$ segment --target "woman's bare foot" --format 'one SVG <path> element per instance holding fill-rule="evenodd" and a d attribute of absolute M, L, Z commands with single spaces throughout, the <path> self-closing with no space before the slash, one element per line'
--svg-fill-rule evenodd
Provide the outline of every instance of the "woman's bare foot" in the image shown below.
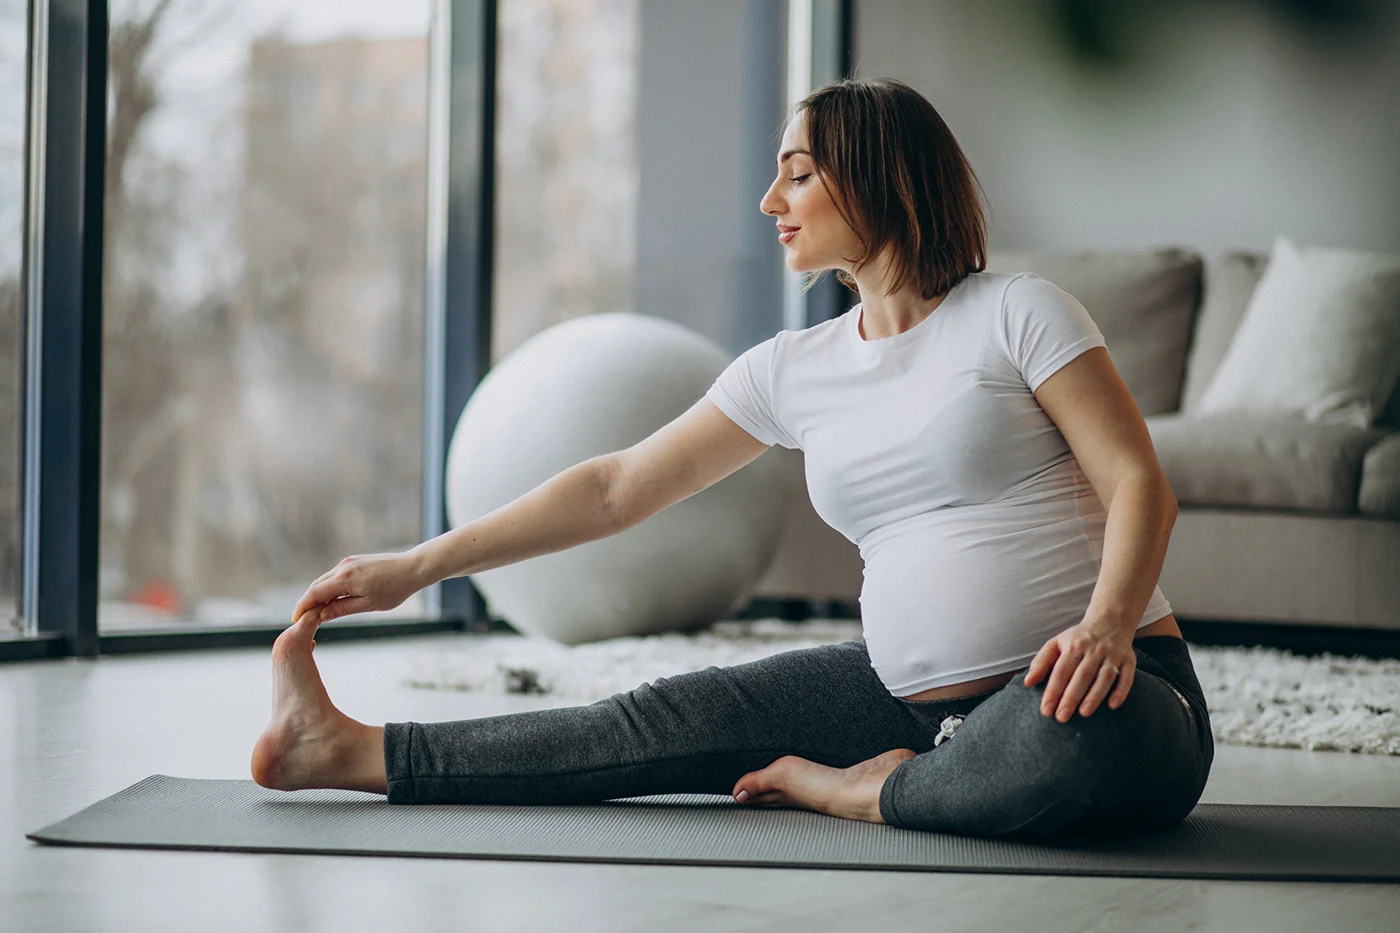
<path fill-rule="evenodd" d="M 337 710 L 328 696 L 312 656 L 316 623 L 309 620 L 316 614 L 310 611 L 280 635 L 273 647 L 273 707 L 271 720 L 255 745 L 251 760 L 252 778 L 261 786 L 277 789 L 335 788 L 387 793 L 382 729 L 361 724 Z"/>
<path fill-rule="evenodd" d="M 886 778 L 901 762 L 917 755 L 912 749 L 894 749 L 845 769 L 829 767 L 795 756 L 784 756 L 763 769 L 744 775 L 736 784 L 732 792 L 738 802 L 772 806 L 794 806 L 844 818 L 883 823 L 879 808 L 879 794 Z"/>

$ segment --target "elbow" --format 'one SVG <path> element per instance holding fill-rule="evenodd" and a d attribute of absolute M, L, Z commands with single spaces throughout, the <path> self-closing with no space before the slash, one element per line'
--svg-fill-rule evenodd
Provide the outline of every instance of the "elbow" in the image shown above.
<path fill-rule="evenodd" d="M 633 496 L 630 492 L 622 461 L 615 453 L 596 458 L 593 462 L 597 472 L 598 494 L 598 508 L 604 520 L 607 535 L 617 534 L 631 527 L 640 520 L 634 515 Z"/>
<path fill-rule="evenodd" d="M 1157 515 L 1165 531 L 1169 532 L 1174 525 L 1179 509 L 1179 504 L 1164 473 L 1160 468 L 1152 469 L 1144 467 L 1136 471 L 1125 479 L 1123 488 L 1131 488 L 1132 492 L 1129 496 L 1146 515 Z"/>
<path fill-rule="evenodd" d="M 1168 532 L 1173 528 L 1179 512 L 1179 503 L 1164 473 L 1158 471 L 1160 493 L 1162 504 L 1164 525 Z"/>

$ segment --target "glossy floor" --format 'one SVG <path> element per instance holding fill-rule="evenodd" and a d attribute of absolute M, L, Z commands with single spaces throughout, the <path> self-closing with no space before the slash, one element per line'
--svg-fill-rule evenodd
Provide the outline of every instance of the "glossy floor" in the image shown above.
<path fill-rule="evenodd" d="M 0 931 L 398 931 L 700 931 L 930 930 L 1143 931 L 1392 931 L 1400 927 L 1400 885 L 1237 882 L 1154 879 L 740 868 L 172 852 L 40 847 L 22 836 L 154 773 L 194 777 L 246 777 L 249 751 L 269 712 L 270 671 L 266 649 L 235 650 L 0 664 Z M 1220 746 L 1205 801 L 1400 806 L 1400 757 Z M 405 685 L 412 656 L 471 636 L 444 635 L 318 646 L 317 658 L 332 696 L 346 712 L 364 721 L 453 719 L 555 705 L 550 699 L 417 690 Z"/>

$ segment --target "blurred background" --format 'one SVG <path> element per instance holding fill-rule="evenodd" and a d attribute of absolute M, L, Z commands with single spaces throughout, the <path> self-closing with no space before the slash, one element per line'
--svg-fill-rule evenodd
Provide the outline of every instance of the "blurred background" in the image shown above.
<path fill-rule="evenodd" d="M 1210 256 L 1232 247 L 1267 252 L 1277 231 L 1323 245 L 1394 252 L 1400 245 L 1400 7 L 1392 0 L 984 0 L 969 4 L 953 0 L 857 1 L 854 33 L 859 73 L 904 76 L 932 100 L 956 135 L 989 194 L 991 248 L 1088 249 L 1183 245 Z"/>
<path fill-rule="evenodd" d="M 281 622 L 308 584 L 347 554 L 406 549 L 422 540 L 431 6 L 430 0 L 112 0 L 110 14 L 105 246 L 100 612 L 104 632 Z M 850 5 L 850 65 L 856 75 L 902 77 L 930 97 L 962 144 L 989 197 L 991 247 L 1029 249 L 1187 247 L 1209 255 L 1234 247 L 1267 251 L 1278 230 L 1308 242 L 1400 252 L 1400 9 L 1384 0 L 1077 0 L 858 0 Z M 549 325 L 585 314 L 625 310 L 675 319 L 738 353 L 785 326 L 782 253 L 756 203 L 770 182 L 787 93 L 789 5 L 781 0 L 499 0 L 494 269 L 490 355 L 493 363 Z M 31 2 L 0 0 L 0 626 L 18 630 L 26 132 Z M 422 593 L 389 615 L 423 618 Z"/>

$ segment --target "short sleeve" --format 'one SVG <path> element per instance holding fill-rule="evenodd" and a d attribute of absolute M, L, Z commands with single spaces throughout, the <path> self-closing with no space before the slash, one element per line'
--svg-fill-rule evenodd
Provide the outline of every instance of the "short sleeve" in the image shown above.
<path fill-rule="evenodd" d="M 782 426 L 775 412 L 773 388 L 775 384 L 780 333 L 752 347 L 740 355 L 719 375 L 705 396 L 733 421 L 761 442 L 771 446 L 775 444 L 795 450 L 799 445 Z"/>
<path fill-rule="evenodd" d="M 1062 367 L 1089 349 L 1107 346 L 1103 336 L 1083 305 L 1071 295 L 1040 276 L 1027 272 L 1016 276 L 1007 286 L 1002 303 L 1002 330 L 1009 356 L 1031 391 L 1037 390 L 1041 384 Z"/>

